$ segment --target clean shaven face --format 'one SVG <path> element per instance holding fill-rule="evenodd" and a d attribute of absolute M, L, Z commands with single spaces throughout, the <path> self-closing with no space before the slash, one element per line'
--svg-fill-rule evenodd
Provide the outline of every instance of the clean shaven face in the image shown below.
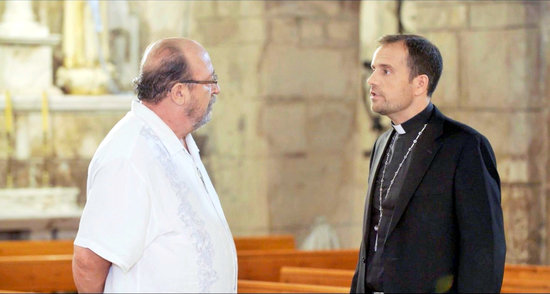
<path fill-rule="evenodd" d="M 368 84 L 371 88 L 370 92 L 371 108 L 374 112 L 390 117 L 392 120 L 400 114 L 410 108 L 413 102 L 413 85 L 410 79 L 410 70 L 407 64 L 408 51 L 402 41 L 394 43 L 385 44 L 378 48 L 373 55 L 372 68 L 373 72 L 367 80 Z"/>

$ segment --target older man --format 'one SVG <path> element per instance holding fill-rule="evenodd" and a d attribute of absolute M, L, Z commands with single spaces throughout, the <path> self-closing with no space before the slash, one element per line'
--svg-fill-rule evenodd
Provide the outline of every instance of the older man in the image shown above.
<path fill-rule="evenodd" d="M 147 48 L 142 61 L 140 75 L 136 81 L 138 99 L 132 102 L 131 111 L 115 125 L 100 145 L 90 164 L 88 176 L 87 200 L 76 239 L 73 266 L 74 280 L 80 292 L 236 292 L 237 264 L 234 242 L 215 190 L 201 161 L 197 147 L 191 133 L 210 120 L 212 106 L 220 89 L 209 55 L 201 45 L 194 41 L 181 38 L 170 38 L 155 42 Z"/>

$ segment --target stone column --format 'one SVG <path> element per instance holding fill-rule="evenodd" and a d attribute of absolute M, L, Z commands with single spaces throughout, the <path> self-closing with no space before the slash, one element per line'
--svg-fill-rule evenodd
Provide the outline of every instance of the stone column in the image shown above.
<path fill-rule="evenodd" d="M 545 202 L 545 206 L 544 223 L 545 229 L 542 234 L 545 243 L 542 251 L 544 256 L 544 264 L 550 264 L 550 202 L 547 197 L 550 197 L 550 3 L 545 2 L 540 4 L 543 6 L 540 9 L 542 17 L 540 26 L 541 28 L 543 57 L 541 61 L 542 70 L 541 87 L 544 98 L 544 110 L 543 110 L 545 118 L 542 122 L 543 127 L 546 129 L 541 135 L 544 139 L 542 146 L 545 158 L 542 161 L 542 165 L 546 167 L 542 172 L 544 181 L 543 180 L 544 185 L 542 191 Z"/>

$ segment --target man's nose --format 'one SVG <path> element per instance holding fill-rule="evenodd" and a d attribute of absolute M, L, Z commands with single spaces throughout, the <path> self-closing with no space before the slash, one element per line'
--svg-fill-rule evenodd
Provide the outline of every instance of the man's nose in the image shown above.
<path fill-rule="evenodd" d="M 367 79 L 366 81 L 368 85 L 372 86 L 375 82 L 376 82 L 374 77 L 374 73 L 372 73 Z"/>
<path fill-rule="evenodd" d="M 220 93 L 221 89 L 219 83 L 216 83 L 212 85 L 212 93 L 217 95 L 218 94 Z"/>

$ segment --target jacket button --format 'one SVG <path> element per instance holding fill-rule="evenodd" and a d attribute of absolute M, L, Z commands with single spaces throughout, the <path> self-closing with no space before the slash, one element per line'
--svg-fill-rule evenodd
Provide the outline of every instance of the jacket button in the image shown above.
<path fill-rule="evenodd" d="M 365 263 L 366 263 L 366 258 L 364 257 L 362 257 L 362 262 Z"/>

